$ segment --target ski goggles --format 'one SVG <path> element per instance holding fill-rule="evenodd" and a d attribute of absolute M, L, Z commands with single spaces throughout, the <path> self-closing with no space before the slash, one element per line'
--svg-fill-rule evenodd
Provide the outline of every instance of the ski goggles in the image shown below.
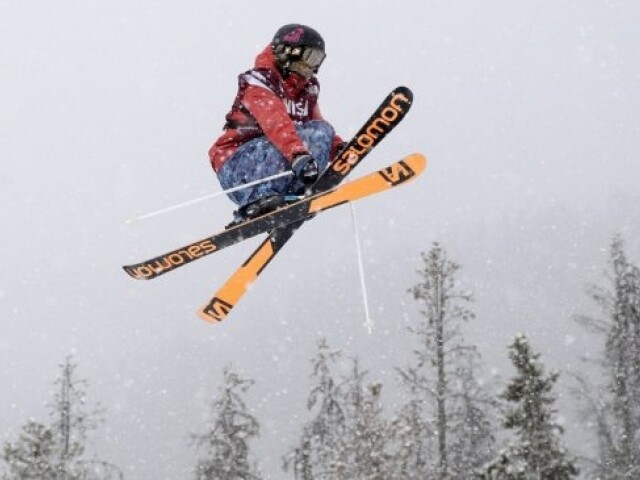
<path fill-rule="evenodd" d="M 295 56 L 299 55 L 299 58 L 311 68 L 314 69 L 318 69 L 321 65 L 326 57 L 326 54 L 321 50 L 317 48 L 313 47 L 306 47 L 297 52 L 295 48 L 291 53 Z"/>

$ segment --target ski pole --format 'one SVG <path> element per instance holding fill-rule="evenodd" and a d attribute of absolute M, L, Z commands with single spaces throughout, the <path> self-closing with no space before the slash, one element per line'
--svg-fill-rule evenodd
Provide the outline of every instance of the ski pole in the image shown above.
<path fill-rule="evenodd" d="M 361 288 L 365 319 L 364 325 L 367 329 L 368 333 L 372 334 L 374 324 L 371 318 L 365 276 L 363 261 L 362 249 L 360 239 L 358 226 L 356 218 L 355 207 L 352 203 L 350 205 L 351 215 L 354 233 L 354 237 L 357 255 L 357 259 Z"/>
<path fill-rule="evenodd" d="M 131 225 L 143 220 L 151 218 L 201 202 L 208 199 L 238 191 L 265 182 L 288 176 L 293 174 L 292 170 L 279 173 L 225 190 L 208 194 L 180 203 L 161 209 L 154 211 L 126 220 L 125 223 Z"/>

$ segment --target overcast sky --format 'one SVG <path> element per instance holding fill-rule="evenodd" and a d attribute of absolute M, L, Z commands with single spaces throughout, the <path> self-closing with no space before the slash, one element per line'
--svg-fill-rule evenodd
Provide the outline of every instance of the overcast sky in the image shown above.
<path fill-rule="evenodd" d="M 267 2 L 111 0 L 23 1 L 0 0 L 0 207 L 2 267 L 0 271 L 0 441 L 13 440 L 28 416 L 44 421 L 58 364 L 72 353 L 90 384 L 89 397 L 107 406 L 107 422 L 91 446 L 100 457 L 124 467 L 127 479 L 187 479 L 195 459 L 188 433 L 201 431 L 225 364 L 231 364 L 258 382 L 248 400 L 264 427 L 255 449 L 266 478 L 280 478 L 280 457 L 292 445 L 305 414 L 310 359 L 321 336 L 350 355 L 360 355 L 362 363 L 393 392 L 393 367 L 407 363 L 413 343 L 405 328 L 419 320 L 407 290 L 418 280 L 419 254 L 438 240 L 461 266 L 461 287 L 474 292 L 476 318 L 467 328 L 468 337 L 479 344 L 489 371 L 508 377 L 505 346 L 518 331 L 525 331 L 552 369 L 578 368 L 580 355 L 598 345 L 571 321 L 572 314 L 595 312 L 584 292 L 588 283 L 604 283 L 608 244 L 617 232 L 625 238 L 630 259 L 640 263 L 640 115 L 640 5 L 634 1 L 378 1 Z M 152 282 L 137 282 L 124 275 L 119 266 L 148 258 L 219 230 L 230 220 L 233 204 L 222 197 L 129 227 L 125 219 L 220 189 L 205 156 L 236 93 L 236 79 L 283 23 L 306 22 L 324 35 L 328 56 L 320 73 L 322 110 L 341 135 L 350 137 L 393 86 L 407 85 L 416 99 L 406 119 L 353 174 L 359 176 L 419 150 L 431 163 L 422 178 L 404 188 L 360 202 L 356 209 L 374 330 L 370 336 L 365 329 L 350 210 L 334 209 L 302 227 L 224 324 L 211 327 L 193 314 L 260 242 L 250 240 Z M 578 425 L 569 425 L 568 437 L 577 440 Z"/>

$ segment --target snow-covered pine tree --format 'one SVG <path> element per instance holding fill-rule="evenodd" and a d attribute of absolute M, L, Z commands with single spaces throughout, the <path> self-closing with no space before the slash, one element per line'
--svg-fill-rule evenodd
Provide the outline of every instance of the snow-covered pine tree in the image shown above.
<path fill-rule="evenodd" d="M 475 379 L 475 369 L 470 369 L 471 361 L 477 361 L 477 351 L 464 343 L 460 328 L 461 323 L 473 317 L 473 313 L 466 305 L 472 300 L 471 295 L 458 289 L 456 276 L 461 266 L 449 260 L 446 251 L 436 242 L 429 251 L 422 254 L 423 268 L 418 272 L 421 278 L 411 291 L 419 304 L 424 321 L 409 330 L 419 338 L 419 348 L 415 350 L 415 364 L 398 370 L 409 397 L 408 403 L 401 410 L 401 416 L 393 421 L 398 458 L 404 459 L 405 478 L 431 476 L 437 479 L 450 479 L 453 471 L 457 475 L 468 466 L 458 465 L 452 468 L 451 458 L 460 459 L 460 453 L 474 450 L 472 444 L 478 446 L 483 442 L 487 450 L 475 451 L 474 457 L 465 459 L 477 467 L 492 451 L 493 437 L 486 412 L 490 406 L 481 386 Z M 469 436 L 463 424 L 472 417 L 476 425 L 484 427 L 475 436 Z M 427 459 L 436 459 L 435 463 L 429 464 Z M 414 426 L 408 423 L 411 416 Z M 412 452 L 407 449 L 420 449 Z"/>
<path fill-rule="evenodd" d="M 285 460 L 285 471 L 292 467 L 296 479 L 310 480 L 327 478 L 333 480 L 384 480 L 392 477 L 389 472 L 390 456 L 386 449 L 387 435 L 387 426 L 383 416 L 380 396 L 382 385 L 375 382 L 368 385 L 366 381 L 367 372 L 361 370 L 358 359 L 354 359 L 349 375 L 339 377 L 333 372 L 343 358 L 340 352 L 330 350 L 325 339 L 320 339 L 317 356 L 312 360 L 314 383 L 308 401 L 308 409 L 316 412 L 311 421 L 304 426 L 298 445 Z"/>
<path fill-rule="evenodd" d="M 254 384 L 253 380 L 243 378 L 240 374 L 233 371 L 232 367 L 228 366 L 224 370 L 223 375 L 224 379 L 212 404 L 211 422 L 205 434 L 197 434 L 193 436 L 196 444 L 204 453 L 197 463 L 195 474 L 196 480 L 215 480 L 219 479 L 252 480 L 259 479 L 256 465 L 251 463 L 249 442 L 259 435 L 259 423 L 246 406 L 243 396 Z"/>
<path fill-rule="evenodd" d="M 29 420 L 23 427 L 18 440 L 14 443 L 5 443 L 2 459 L 6 462 L 8 470 L 2 478 L 6 480 L 38 479 L 47 480 L 55 480 L 59 457 L 53 433 L 49 428 L 33 420 Z"/>
<path fill-rule="evenodd" d="M 95 406 L 89 412 L 86 403 L 88 383 L 86 379 L 78 378 L 77 373 L 77 365 L 68 356 L 64 363 L 60 365 L 61 374 L 55 383 L 57 392 L 54 397 L 54 401 L 51 405 L 52 430 L 59 446 L 60 463 L 58 468 L 60 472 L 83 471 L 81 459 L 85 451 L 88 432 L 96 429 L 102 420 L 102 412 L 100 406 Z"/>
<path fill-rule="evenodd" d="M 617 235 L 613 240 L 610 252 L 610 288 L 592 287 L 591 296 L 605 313 L 605 320 L 587 316 L 578 317 L 579 321 L 605 337 L 604 357 L 599 360 L 605 382 L 597 385 L 582 375 L 578 375 L 579 387 L 576 391 L 582 400 L 587 413 L 592 419 L 597 440 L 598 458 L 587 464 L 592 477 L 605 480 L 628 480 L 640 478 L 640 269 L 628 260 L 622 239 Z"/>
<path fill-rule="evenodd" d="M 365 380 L 367 373 L 360 370 L 358 360 L 354 358 L 351 373 L 344 383 L 341 396 L 345 418 L 345 432 L 339 447 L 338 462 L 332 478 L 350 480 L 383 480 L 392 478 L 388 472 L 389 456 L 386 450 L 386 423 L 382 416 L 382 409 L 380 396 L 382 385 L 378 383 L 366 384 Z"/>
<path fill-rule="evenodd" d="M 509 356 L 516 370 L 516 374 L 509 383 L 501 396 L 508 404 L 503 424 L 506 429 L 513 431 L 515 439 L 503 449 L 495 459 L 485 466 L 482 473 L 482 478 L 494 480 L 569 480 L 579 474 L 574 460 L 566 451 L 560 439 L 563 429 L 554 420 L 554 408 L 555 398 L 552 391 L 558 378 L 558 373 L 545 374 L 539 353 L 534 353 L 525 335 L 517 335 L 509 349 Z"/>
<path fill-rule="evenodd" d="M 392 453 L 389 468 L 392 473 L 389 478 L 401 478 L 407 480 L 420 480 L 433 478 L 433 467 L 431 459 L 434 438 L 432 422 L 427 418 L 426 411 L 428 410 L 426 394 L 421 388 L 423 382 L 419 379 L 417 371 L 412 366 L 405 369 L 399 369 L 399 374 L 406 389 L 407 400 L 389 424 L 390 449 Z"/>
<path fill-rule="evenodd" d="M 449 415 L 450 419 L 451 440 L 449 448 L 450 452 L 450 477 L 459 480 L 463 480 L 476 478 L 475 472 L 489 461 L 495 455 L 494 414 L 498 403 L 490 396 L 484 385 L 479 379 L 477 373 L 479 368 L 480 356 L 474 348 L 465 351 L 458 364 L 458 368 L 454 376 L 455 385 L 451 411 Z"/>
<path fill-rule="evenodd" d="M 89 409 L 87 402 L 88 381 L 77 376 L 77 364 L 68 356 L 60 366 L 60 375 L 54 383 L 55 393 L 53 402 L 48 405 L 50 409 L 51 424 L 47 426 L 30 420 L 24 428 L 19 441 L 15 444 L 6 444 L 4 460 L 11 466 L 16 464 L 17 454 L 24 459 L 25 448 L 34 448 L 40 465 L 36 468 L 42 471 L 41 476 L 30 477 L 18 474 L 10 473 L 8 478 L 32 478 L 73 480 L 78 479 L 103 479 L 116 478 L 122 474 L 118 467 L 109 463 L 95 459 L 87 460 L 85 455 L 88 433 L 101 423 L 103 414 L 102 409 L 96 406 Z M 49 470 L 53 468 L 53 476 L 47 477 Z M 32 467 L 27 467 L 26 471 L 30 471 Z"/>
<path fill-rule="evenodd" d="M 312 373 L 311 377 L 314 382 L 307 403 L 308 410 L 316 412 L 313 419 L 304 426 L 298 445 L 292 451 L 285 460 L 284 465 L 285 472 L 292 467 L 295 479 L 308 480 L 324 478 L 331 478 L 339 464 L 339 460 L 343 438 L 345 434 L 345 414 L 338 382 L 331 368 L 343 357 L 340 351 L 331 351 L 325 339 L 321 338 L 318 344 L 318 351 L 312 362 Z"/>

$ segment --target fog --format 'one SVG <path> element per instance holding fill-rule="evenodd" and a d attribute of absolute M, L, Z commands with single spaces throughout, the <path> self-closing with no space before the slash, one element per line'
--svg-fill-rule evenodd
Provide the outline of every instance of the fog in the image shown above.
<path fill-rule="evenodd" d="M 633 1 L 485 2 L 382 1 L 322 2 L 302 6 L 291 2 L 153 1 L 4 1 L 0 1 L 0 206 L 2 266 L 0 273 L 0 442 L 13 440 L 28 417 L 45 419 L 60 361 L 72 353 L 89 385 L 89 398 L 107 406 L 106 424 L 91 438 L 93 451 L 123 468 L 127 479 L 189 478 L 196 456 L 188 435 L 202 430 L 224 365 L 232 364 L 257 382 L 247 401 L 264 425 L 255 452 L 266 478 L 281 478 L 281 456 L 293 445 L 305 415 L 311 357 L 320 336 L 361 361 L 372 377 L 383 381 L 387 398 L 394 398 L 394 369 L 408 360 L 414 342 L 405 329 L 420 318 L 407 290 L 419 280 L 420 254 L 438 240 L 461 266 L 460 287 L 473 292 L 476 317 L 465 329 L 469 339 L 478 344 L 488 371 L 502 378 L 510 375 L 505 347 L 517 332 L 524 331 L 549 367 L 565 371 L 581 367 L 579 357 L 600 345 L 571 320 L 576 313 L 598 313 L 584 291 L 590 283 L 604 284 L 608 247 L 615 233 L 624 238 L 631 261 L 640 261 L 640 162 L 640 5 Z M 328 56 L 319 75 L 323 114 L 345 139 L 354 133 L 393 87 L 404 84 L 414 91 L 414 105 L 405 120 L 353 173 L 355 177 L 383 167 L 411 152 L 425 153 L 430 165 L 423 176 L 405 187 L 358 202 L 356 209 L 373 331 L 367 332 L 351 215 L 347 206 L 332 210 L 303 226 L 223 324 L 206 325 L 194 313 L 261 242 L 254 238 L 148 283 L 132 280 L 120 265 L 141 261 L 222 229 L 235 207 L 224 196 L 130 226 L 125 219 L 220 190 L 205 153 L 219 133 L 236 91 L 236 75 L 247 69 L 281 24 L 306 22 L 324 35 Z M 571 398 L 561 398 L 570 449 L 588 449 Z M 566 376 L 559 383 L 566 393 Z"/>

